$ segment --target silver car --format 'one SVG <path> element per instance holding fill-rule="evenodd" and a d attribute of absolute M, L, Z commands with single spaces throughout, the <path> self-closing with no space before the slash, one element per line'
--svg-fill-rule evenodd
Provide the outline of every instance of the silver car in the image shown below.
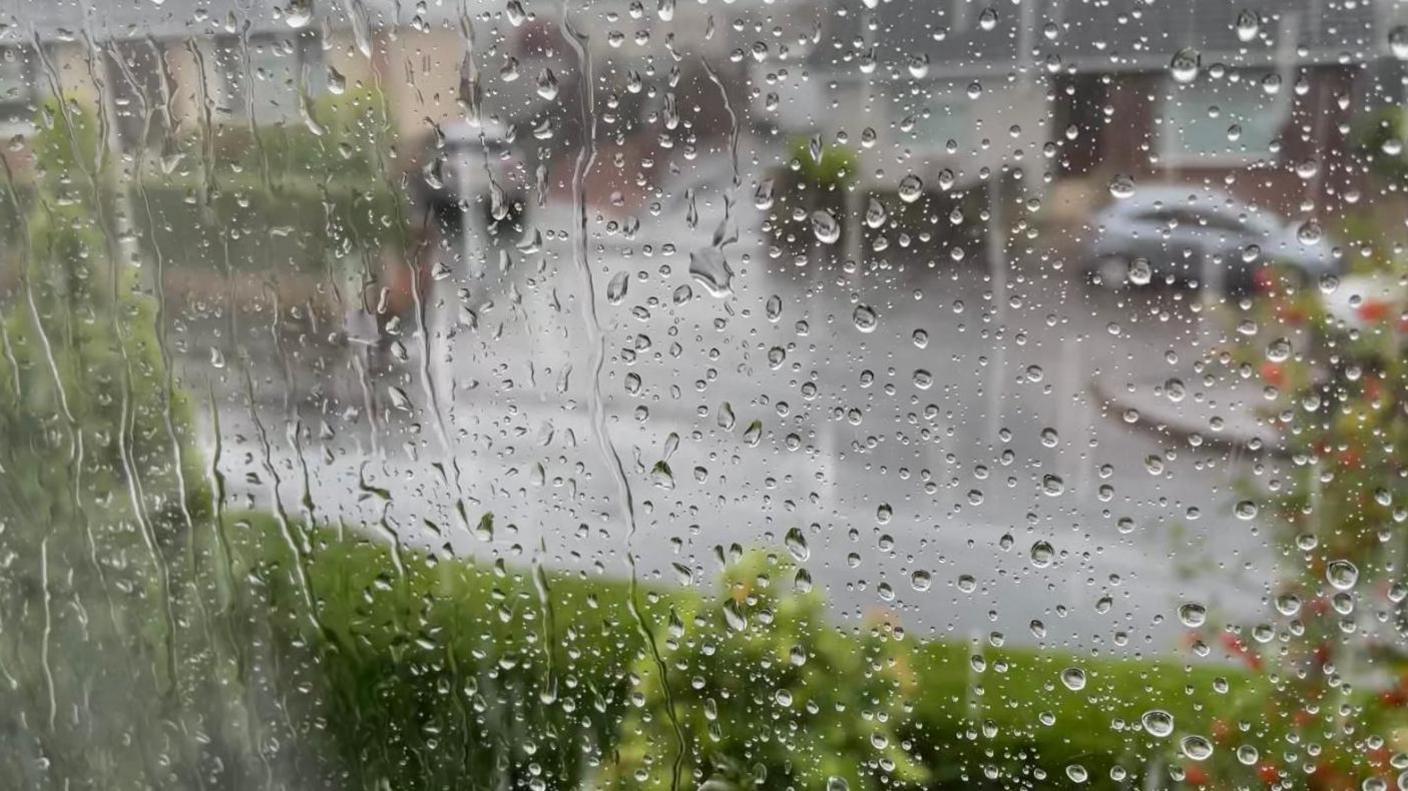
<path fill-rule="evenodd" d="M 1289 223 L 1271 212 L 1241 203 L 1224 193 L 1183 186 L 1169 185 L 1141 188 L 1128 198 L 1117 200 L 1095 214 L 1084 267 L 1091 282 L 1112 288 L 1151 281 L 1214 284 L 1227 293 L 1242 294 L 1253 288 L 1258 270 L 1275 264 L 1298 271 L 1308 281 L 1339 272 L 1340 264 L 1324 234 L 1314 227 Z"/>

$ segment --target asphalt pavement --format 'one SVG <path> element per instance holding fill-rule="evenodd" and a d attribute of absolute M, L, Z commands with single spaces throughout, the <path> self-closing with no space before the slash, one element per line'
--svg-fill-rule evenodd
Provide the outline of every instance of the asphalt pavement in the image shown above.
<path fill-rule="evenodd" d="M 692 237 L 638 242 L 597 232 L 587 245 L 604 357 L 599 375 L 584 304 L 587 291 L 567 228 L 538 225 L 541 242 L 449 240 L 440 274 L 423 303 L 426 332 L 409 316 L 387 352 L 273 344 L 242 337 L 253 402 L 237 365 L 214 371 L 198 343 L 183 364 L 183 380 L 203 391 L 211 380 L 220 413 L 223 468 L 237 506 L 282 506 L 319 522 L 341 522 L 377 537 L 465 556 L 624 576 L 629 553 L 647 583 L 711 585 L 731 547 L 762 547 L 793 557 L 829 599 L 839 623 L 856 625 L 880 611 L 898 618 L 912 634 L 1008 641 L 1122 655 L 1169 651 L 1185 639 L 1176 608 L 1189 600 L 1208 606 L 1211 625 L 1271 616 L 1266 597 L 1276 575 L 1271 526 L 1233 516 L 1238 484 L 1273 478 L 1285 460 L 1251 451 L 1239 438 L 1213 443 L 1130 406 L 1120 391 L 1147 391 L 1143 402 L 1167 401 L 1170 379 L 1191 403 L 1206 401 L 1222 382 L 1185 378 L 1217 334 L 1187 294 L 1092 292 L 1041 239 L 1014 242 L 994 256 L 975 249 L 960 263 L 941 243 L 894 248 L 847 267 L 837 246 L 812 245 L 801 268 L 754 230 L 723 249 L 733 278 L 721 296 L 690 271 Z M 609 458 L 619 456 L 633 507 L 630 519 Z M 592 407 L 598 397 L 607 438 L 601 441 Z M 205 410 L 205 445 L 213 448 L 212 421 Z"/>

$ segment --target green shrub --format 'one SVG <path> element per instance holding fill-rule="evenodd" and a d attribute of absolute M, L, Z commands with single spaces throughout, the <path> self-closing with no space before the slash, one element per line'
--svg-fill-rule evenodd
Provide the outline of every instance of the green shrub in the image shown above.
<path fill-rule="evenodd" d="M 551 788 L 582 788 L 610 757 L 630 689 L 627 673 L 644 646 L 627 607 L 628 589 L 624 583 L 592 580 L 570 573 L 530 572 L 404 550 L 364 539 L 341 540 L 333 530 L 306 531 L 300 524 L 281 525 L 269 515 L 254 515 L 240 521 L 231 533 L 242 578 L 258 581 L 246 606 L 271 615 L 283 667 L 308 689 L 299 697 L 301 717 L 324 724 L 335 758 L 323 769 L 346 779 L 348 787 L 413 789 L 521 787 L 536 778 Z M 642 592 L 643 617 L 662 621 L 670 604 L 653 592 Z"/>
<path fill-rule="evenodd" d="M 897 729 L 905 700 L 918 692 L 909 650 L 881 623 L 857 638 L 832 626 L 819 593 L 782 593 L 793 584 L 794 570 L 774 557 L 755 552 L 727 569 L 721 597 L 700 603 L 674 618 L 658 664 L 650 655 L 637 661 L 634 674 L 642 679 L 643 704 L 624 725 L 620 750 L 622 761 L 610 779 L 624 788 L 673 789 L 677 767 L 686 788 L 726 789 L 827 788 L 865 789 L 918 787 L 928 773 L 901 745 Z"/>

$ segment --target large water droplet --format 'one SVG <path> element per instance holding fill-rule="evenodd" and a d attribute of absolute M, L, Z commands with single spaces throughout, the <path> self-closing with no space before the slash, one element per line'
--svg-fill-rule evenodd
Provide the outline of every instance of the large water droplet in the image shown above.
<path fill-rule="evenodd" d="M 813 232 L 817 239 L 824 244 L 833 244 L 839 240 L 840 234 L 840 225 L 834 215 L 825 210 L 816 210 L 811 215 L 811 221 Z"/>
<path fill-rule="evenodd" d="M 1354 587 L 1357 583 L 1359 572 L 1356 566 L 1350 560 L 1338 559 L 1329 562 L 1326 567 L 1326 579 L 1336 590 L 1346 591 Z"/>
<path fill-rule="evenodd" d="M 919 176 L 913 174 L 909 174 L 902 178 L 898 186 L 897 192 L 901 200 L 907 203 L 913 203 L 922 195 L 923 189 L 923 183 Z"/>
<path fill-rule="evenodd" d="M 1174 80 L 1179 83 L 1186 84 L 1193 82 L 1197 77 L 1200 65 L 1200 53 L 1194 48 L 1184 48 L 1177 51 L 1170 61 L 1169 70 Z"/>
<path fill-rule="evenodd" d="M 1050 566 L 1054 558 L 1055 552 L 1054 547 L 1047 541 L 1042 540 L 1036 542 L 1032 545 L 1030 553 L 1032 565 L 1037 568 L 1045 568 Z"/>
<path fill-rule="evenodd" d="M 1109 183 L 1109 191 L 1112 196 L 1118 199 L 1126 199 L 1134 195 L 1135 191 L 1135 182 L 1132 176 L 1125 174 L 1116 174 Z"/>
<path fill-rule="evenodd" d="M 878 316 L 874 309 L 861 303 L 854 308 L 852 316 L 853 322 L 857 329 L 864 333 L 869 333 L 874 331 L 878 324 Z"/>
<path fill-rule="evenodd" d="M 1235 31 L 1240 41 L 1249 42 L 1256 38 L 1260 28 L 1260 19 L 1255 12 L 1248 10 L 1242 10 L 1237 17 L 1234 26 Z"/>
<path fill-rule="evenodd" d="M 619 304 L 623 301 L 627 294 L 629 283 L 629 273 L 626 271 L 621 271 L 614 275 L 607 285 L 606 294 L 609 303 L 614 305 Z"/>
<path fill-rule="evenodd" d="M 313 0 L 290 0 L 289 4 L 284 13 L 284 19 L 289 28 L 300 29 L 306 27 L 313 17 Z"/>
<path fill-rule="evenodd" d="M 1190 735 L 1183 738 L 1180 745 L 1181 751 L 1189 758 L 1196 761 L 1203 761 L 1211 757 L 1214 751 L 1212 743 L 1205 737 L 1197 735 Z"/>
<path fill-rule="evenodd" d="M 1062 671 L 1060 677 L 1063 684 L 1071 691 L 1080 691 L 1085 687 L 1087 681 L 1085 672 L 1081 669 L 1076 667 L 1070 667 Z"/>
<path fill-rule="evenodd" d="M 1408 26 L 1399 25 L 1391 29 L 1388 34 L 1388 42 L 1392 55 L 1399 60 L 1408 60 Z"/>
<path fill-rule="evenodd" d="M 1141 718 L 1141 722 L 1146 732 L 1153 736 L 1160 738 L 1165 738 L 1172 734 L 1175 722 L 1173 716 L 1166 711 L 1159 709 L 1154 709 L 1144 713 Z"/>

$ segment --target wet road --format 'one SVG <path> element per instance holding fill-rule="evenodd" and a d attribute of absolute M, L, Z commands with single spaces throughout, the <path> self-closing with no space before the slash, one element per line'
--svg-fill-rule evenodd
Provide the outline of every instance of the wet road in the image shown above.
<path fill-rule="evenodd" d="M 542 243 L 485 248 L 475 240 L 453 240 L 425 304 L 426 334 L 406 320 L 390 352 L 363 358 L 330 346 L 260 345 L 243 336 L 256 397 L 251 410 L 236 365 L 216 372 L 195 344 L 182 376 L 201 390 L 213 375 L 222 428 L 222 465 L 240 504 L 269 507 L 276 490 L 285 507 L 317 521 L 365 525 L 373 534 L 465 555 L 623 576 L 632 552 L 643 580 L 668 584 L 710 585 L 718 573 L 718 548 L 766 547 L 795 555 L 843 621 L 855 623 L 877 611 L 893 612 L 912 634 L 969 637 L 1000 633 L 1009 641 L 1119 654 L 1169 650 L 1181 637 L 1175 609 L 1186 600 L 1208 604 L 1211 621 L 1256 618 L 1275 572 L 1268 527 L 1233 517 L 1238 482 L 1274 476 L 1280 461 L 1226 448 L 1202 448 L 1128 422 L 1091 393 L 1092 376 L 1143 381 L 1186 371 L 1202 342 L 1186 298 L 1171 293 L 1133 301 L 1086 289 L 1052 251 L 1025 240 L 990 258 L 977 249 L 961 264 L 941 245 L 887 251 L 885 261 L 854 272 L 837 263 L 837 248 L 811 247 L 808 267 L 794 267 L 791 252 L 774 260 L 757 232 L 725 249 L 734 275 L 728 295 L 715 296 L 689 273 L 689 240 L 625 240 L 600 233 L 587 246 L 606 358 L 598 378 L 583 307 L 585 288 L 565 228 L 544 224 Z M 632 524 L 606 458 L 618 454 L 635 508 Z M 594 431 L 592 387 L 598 379 L 608 445 Z M 484 513 L 493 513 L 493 536 L 477 529 Z"/>

